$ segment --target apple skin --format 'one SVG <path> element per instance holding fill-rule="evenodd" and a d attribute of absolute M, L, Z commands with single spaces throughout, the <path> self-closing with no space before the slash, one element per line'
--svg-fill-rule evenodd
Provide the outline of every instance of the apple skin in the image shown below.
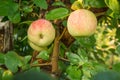
<path fill-rule="evenodd" d="M 55 37 L 55 30 L 51 22 L 47 20 L 43 19 L 39 19 L 37 20 L 32 22 L 29 28 L 28 27 L 27 35 L 28 33 L 28 38 L 30 46 L 35 50 L 39 51 L 44 49 L 46 47 L 52 43 Z"/>
<path fill-rule="evenodd" d="M 37 50 L 35 51 L 40 51 L 45 50 L 48 48 L 46 47 L 41 47 L 37 45 L 30 41 L 28 41 L 28 42 L 32 49 Z"/>
<path fill-rule="evenodd" d="M 97 25 L 97 21 L 96 17 L 93 12 L 90 11 L 85 9 L 78 9 L 80 10 L 76 10 L 71 13 L 68 18 L 67 23 L 67 27 L 68 31 L 70 34 L 71 35 L 74 37 L 87 36 L 89 36 L 93 34 L 96 30 Z"/>

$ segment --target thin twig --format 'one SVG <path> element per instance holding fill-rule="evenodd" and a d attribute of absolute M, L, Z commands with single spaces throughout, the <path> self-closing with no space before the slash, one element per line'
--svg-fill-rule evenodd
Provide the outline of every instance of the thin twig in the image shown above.
<path fill-rule="evenodd" d="M 32 63 L 36 57 L 38 53 L 37 51 L 33 51 L 31 61 L 30 63 Z"/>
<path fill-rule="evenodd" d="M 31 64 L 31 67 L 35 67 L 46 66 L 51 65 L 51 63 L 46 62 L 48 63 L 36 64 Z"/>
<path fill-rule="evenodd" d="M 100 12 L 102 13 L 97 13 L 95 14 L 97 17 L 103 15 L 105 15 L 105 12 Z"/>
<path fill-rule="evenodd" d="M 110 65 L 109 67 L 111 70 L 114 63 L 114 56 L 115 55 L 111 54 L 110 59 Z"/>
<path fill-rule="evenodd" d="M 64 61 L 69 62 L 69 60 L 65 58 L 61 57 L 59 57 L 59 59 Z"/>
<path fill-rule="evenodd" d="M 67 29 L 68 28 L 64 28 L 63 32 L 62 33 L 58 39 L 60 41 Z"/>

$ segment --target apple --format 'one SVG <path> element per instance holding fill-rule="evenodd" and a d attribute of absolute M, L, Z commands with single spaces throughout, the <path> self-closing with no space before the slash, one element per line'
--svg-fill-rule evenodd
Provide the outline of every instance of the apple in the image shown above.
<path fill-rule="evenodd" d="M 35 51 L 39 51 L 47 49 L 47 47 L 43 47 L 39 46 L 38 45 L 33 43 L 34 42 L 29 41 L 28 42 L 32 49 L 37 50 Z"/>
<path fill-rule="evenodd" d="M 55 37 L 55 30 L 51 22 L 47 20 L 43 19 L 40 19 L 33 21 L 30 25 L 27 32 L 29 43 L 31 47 L 35 50 L 40 51 L 44 49 L 53 42 L 53 41 Z"/>
<path fill-rule="evenodd" d="M 74 37 L 87 36 L 89 36 L 93 34 L 96 30 L 97 25 L 97 21 L 96 17 L 94 13 L 88 10 L 84 9 L 78 9 L 80 10 L 76 10 L 72 12 L 71 13 L 68 18 L 67 23 L 67 27 L 68 31 L 70 34 L 71 35 Z"/>

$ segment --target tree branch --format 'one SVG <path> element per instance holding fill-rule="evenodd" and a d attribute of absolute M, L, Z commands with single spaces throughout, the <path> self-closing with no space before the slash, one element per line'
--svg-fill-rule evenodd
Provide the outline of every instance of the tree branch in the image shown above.
<path fill-rule="evenodd" d="M 45 62 L 47 63 L 37 64 L 31 64 L 31 67 L 34 67 L 45 66 L 51 65 L 51 63 Z"/>
<path fill-rule="evenodd" d="M 52 66 L 52 73 L 57 73 L 58 71 L 58 63 L 59 51 L 59 39 L 58 41 L 59 37 L 59 31 L 57 29 L 56 32 L 57 33 L 54 43 L 54 45 L 53 52 L 51 60 Z"/>
<path fill-rule="evenodd" d="M 38 54 L 38 51 L 33 51 L 32 56 L 30 63 L 32 63 L 35 59 Z"/>

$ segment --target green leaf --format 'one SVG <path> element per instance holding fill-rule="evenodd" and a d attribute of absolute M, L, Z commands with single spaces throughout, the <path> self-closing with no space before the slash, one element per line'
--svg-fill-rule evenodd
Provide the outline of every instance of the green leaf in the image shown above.
<path fill-rule="evenodd" d="M 13 15 L 8 16 L 9 20 L 13 23 L 17 23 L 20 22 L 21 18 L 21 16 L 19 12 L 18 12 Z"/>
<path fill-rule="evenodd" d="M 57 1 L 53 3 L 52 6 L 61 6 L 65 7 L 66 6 L 63 2 L 59 1 Z"/>
<path fill-rule="evenodd" d="M 105 0 L 106 5 L 112 10 L 114 11 L 112 12 L 119 13 L 120 11 L 120 5 L 118 1 L 119 0 Z"/>
<path fill-rule="evenodd" d="M 4 54 L 0 53 L 0 65 L 3 65 L 5 62 L 4 58 Z"/>
<path fill-rule="evenodd" d="M 48 8 L 48 4 L 47 4 L 46 0 L 34 0 L 34 4 L 39 7 L 43 9 L 47 9 Z"/>
<path fill-rule="evenodd" d="M 77 55 L 78 54 L 80 58 L 80 64 L 82 65 L 88 62 L 88 58 L 87 54 L 84 49 L 78 49 Z"/>
<path fill-rule="evenodd" d="M 106 72 L 101 72 L 97 74 L 94 76 L 93 75 L 93 79 L 91 80 L 120 80 L 120 73 L 113 71 L 104 71 Z"/>
<path fill-rule="evenodd" d="M 49 55 L 48 51 L 44 51 L 46 50 L 42 51 L 37 55 L 37 58 L 40 58 L 44 60 L 48 60 L 49 59 Z"/>
<path fill-rule="evenodd" d="M 112 69 L 118 72 L 120 72 L 120 63 L 117 63 L 113 65 Z"/>
<path fill-rule="evenodd" d="M 115 52 L 118 54 L 120 54 L 120 45 L 118 45 Z"/>
<path fill-rule="evenodd" d="M 80 57 L 82 54 L 83 57 L 87 57 L 86 51 L 83 49 L 78 48 L 78 52 L 77 52 Z"/>
<path fill-rule="evenodd" d="M 0 69 L 0 80 L 2 80 L 2 75 L 4 71 L 1 67 Z"/>
<path fill-rule="evenodd" d="M 15 74 L 14 79 L 17 80 L 54 80 L 50 75 L 42 71 L 31 70 L 27 70 L 29 71 L 22 72 L 18 74 Z"/>
<path fill-rule="evenodd" d="M 29 6 L 25 6 L 23 9 L 24 12 L 28 13 L 33 11 L 33 8 Z"/>
<path fill-rule="evenodd" d="M 68 16 L 69 11 L 67 10 L 69 9 L 63 8 L 57 8 L 55 9 L 54 9 L 48 12 L 45 16 L 46 19 L 51 20 L 61 19 L 67 16 Z"/>
<path fill-rule="evenodd" d="M 91 71 L 92 73 L 91 66 L 95 66 L 93 65 L 88 64 L 91 62 L 87 62 L 89 63 L 83 65 L 82 67 L 82 71 L 84 75 L 83 74 L 82 79 L 87 80 L 91 80 L 89 79 L 91 76 Z"/>
<path fill-rule="evenodd" d="M 84 47 L 85 47 L 89 48 L 94 47 L 96 41 L 94 35 L 93 36 L 85 37 L 80 37 L 75 39 L 77 39 L 77 43 Z"/>
<path fill-rule="evenodd" d="M 68 59 L 69 59 L 72 64 L 79 64 L 80 60 L 80 57 L 76 54 L 72 54 L 74 53 L 67 52 L 66 55 Z"/>
<path fill-rule="evenodd" d="M 65 63 L 62 61 L 60 61 L 58 62 L 59 70 L 63 71 L 66 70 L 66 66 L 67 67 Z"/>
<path fill-rule="evenodd" d="M 34 21 L 23 21 L 25 22 L 21 22 L 19 25 L 25 24 L 29 25 Z"/>
<path fill-rule="evenodd" d="M 24 60 L 26 65 L 31 59 L 33 57 L 30 55 L 28 55 L 24 57 L 25 59 Z"/>
<path fill-rule="evenodd" d="M 0 16 L 5 16 L 12 15 L 17 11 L 19 7 L 17 3 L 15 3 L 10 0 L 0 0 Z"/>
<path fill-rule="evenodd" d="M 87 6 L 88 8 L 88 6 L 96 8 L 99 8 L 106 7 L 106 5 L 104 1 L 105 0 L 83 0 L 84 4 L 84 6 Z"/>
<path fill-rule="evenodd" d="M 65 28 L 67 25 L 67 20 L 64 20 L 62 23 Z"/>
<path fill-rule="evenodd" d="M 70 0 L 70 3 L 72 3 L 77 0 Z"/>
<path fill-rule="evenodd" d="M 94 75 L 98 73 L 98 72 L 105 71 L 109 70 L 107 66 L 103 64 L 95 62 L 91 61 L 93 62 L 88 62 L 88 63 L 82 66 L 83 68 L 84 66 L 83 70 L 84 68 L 84 73 L 86 73 L 87 75 L 89 69 L 91 75 Z M 89 77 L 89 76 L 88 75 L 88 77 Z"/>
<path fill-rule="evenodd" d="M 24 59 L 23 64 L 25 64 L 21 66 L 22 68 L 20 69 L 24 70 L 27 70 L 31 68 L 31 65 L 29 63 L 32 57 L 31 55 L 28 55 L 24 57 Z"/>
<path fill-rule="evenodd" d="M 116 33 L 116 38 L 118 38 L 119 43 L 120 41 L 120 28 L 118 26 Z M 119 23 L 119 25 L 120 25 L 120 24 Z"/>
<path fill-rule="evenodd" d="M 5 55 L 5 65 L 7 68 L 13 72 L 17 72 L 18 71 L 18 67 L 21 67 L 23 64 L 23 58 L 21 56 L 17 55 L 18 54 L 12 51 L 11 51 L 9 52 Z"/>
<path fill-rule="evenodd" d="M 81 70 L 76 66 L 69 66 L 66 71 L 67 75 L 67 77 L 71 80 L 81 80 L 82 74 Z"/>

